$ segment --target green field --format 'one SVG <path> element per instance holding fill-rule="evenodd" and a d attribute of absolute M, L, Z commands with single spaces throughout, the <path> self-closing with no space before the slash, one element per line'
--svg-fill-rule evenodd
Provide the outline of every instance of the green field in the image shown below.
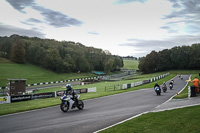
<path fill-rule="evenodd" d="M 0 86 L 6 86 L 6 85 L 8 82 L 8 78 L 12 78 L 27 79 L 26 84 L 40 83 L 45 82 L 60 81 L 70 79 L 82 78 L 86 77 L 90 77 L 97 76 L 91 73 L 67 73 L 61 74 L 55 73 L 33 65 L 27 64 L 23 64 L 5 63 L 0 63 Z"/>
<path fill-rule="evenodd" d="M 138 66 L 139 62 L 136 60 L 123 60 L 124 66 L 124 68 L 129 69 L 131 69 L 138 70 Z"/>

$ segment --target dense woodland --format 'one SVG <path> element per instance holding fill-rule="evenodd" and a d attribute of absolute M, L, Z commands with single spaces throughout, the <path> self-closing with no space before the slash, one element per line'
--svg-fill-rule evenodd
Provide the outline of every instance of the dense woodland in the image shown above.
<path fill-rule="evenodd" d="M 172 70 L 185 70 L 194 69 L 199 70 L 200 68 L 200 44 L 198 43 L 199 44 L 194 44 L 190 46 L 177 46 L 170 49 L 165 49 L 159 52 L 153 51 L 145 57 L 140 59 L 139 66 L 138 66 L 140 71 L 144 73 L 152 73 L 161 71 Z"/>
<path fill-rule="evenodd" d="M 28 63 L 36 65 L 54 71 L 58 73 L 71 72 L 90 72 L 94 70 L 107 72 L 117 70 L 123 67 L 123 61 L 121 57 L 112 55 L 109 51 L 104 50 L 91 47 L 87 47 L 81 44 L 82 43 L 77 43 L 69 41 L 58 41 L 50 39 L 41 39 L 36 37 L 30 38 L 30 37 L 15 35 L 8 37 L 0 37 L 0 57 L 6 58 L 14 62 L 19 63 Z"/>

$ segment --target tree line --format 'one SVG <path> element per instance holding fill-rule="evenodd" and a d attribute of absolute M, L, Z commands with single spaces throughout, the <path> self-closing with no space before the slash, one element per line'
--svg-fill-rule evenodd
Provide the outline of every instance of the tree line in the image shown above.
<path fill-rule="evenodd" d="M 43 39 L 35 37 L 31 37 L 15 35 L 8 37 L 0 37 L 0 57 L 6 58 L 14 62 L 19 63 L 28 63 L 36 65 L 54 71 L 58 73 L 73 72 L 90 72 L 94 70 L 99 71 L 104 71 L 106 72 L 118 70 L 123 66 L 123 61 L 121 57 L 113 55 L 108 51 L 91 47 L 87 47 L 80 43 L 76 43 L 71 41 L 57 41 L 53 39 Z"/>
<path fill-rule="evenodd" d="M 165 49 L 159 52 L 153 51 L 145 57 L 141 58 L 139 62 L 139 70 L 144 73 L 152 73 L 161 71 L 172 70 L 178 70 L 176 69 L 183 70 L 200 69 L 200 43 L 199 43 L 188 46 L 177 46 L 170 49 Z"/>

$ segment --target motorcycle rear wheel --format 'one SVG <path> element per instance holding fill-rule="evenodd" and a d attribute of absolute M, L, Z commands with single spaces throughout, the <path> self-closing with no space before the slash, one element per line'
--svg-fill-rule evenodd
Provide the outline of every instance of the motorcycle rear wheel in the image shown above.
<path fill-rule="evenodd" d="M 69 109 L 69 104 L 67 102 L 66 104 L 62 103 L 61 102 L 60 107 L 63 112 L 67 112 Z"/>

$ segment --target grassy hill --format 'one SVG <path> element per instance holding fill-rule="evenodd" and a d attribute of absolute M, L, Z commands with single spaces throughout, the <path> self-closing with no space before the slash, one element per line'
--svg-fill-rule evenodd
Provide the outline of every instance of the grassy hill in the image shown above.
<path fill-rule="evenodd" d="M 6 85 L 8 82 L 8 78 L 12 78 L 27 79 L 26 83 L 28 84 L 45 82 L 58 81 L 70 79 L 74 79 L 78 78 L 95 76 L 97 76 L 91 73 L 79 73 L 81 74 L 75 73 L 67 73 L 61 74 L 55 73 L 51 71 L 29 64 L 19 64 L 13 63 L 8 60 L 1 58 L 0 59 L 0 87 L 2 86 L 6 86 Z"/>
<path fill-rule="evenodd" d="M 124 66 L 124 68 L 129 69 L 133 69 L 138 70 L 138 66 L 139 62 L 136 60 L 123 60 Z"/>

